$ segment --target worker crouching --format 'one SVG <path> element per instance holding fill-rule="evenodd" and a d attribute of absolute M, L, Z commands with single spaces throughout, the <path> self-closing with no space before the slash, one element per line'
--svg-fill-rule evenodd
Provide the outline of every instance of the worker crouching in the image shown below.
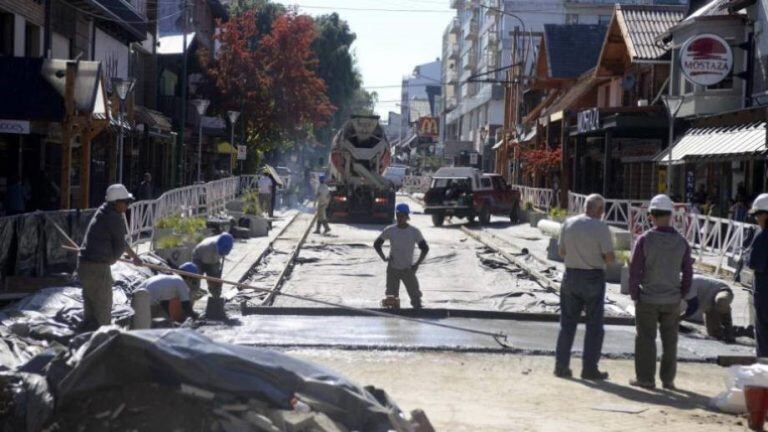
<path fill-rule="evenodd" d="M 127 242 L 127 229 L 124 215 L 130 203 L 134 198 L 122 184 L 113 184 L 107 188 L 105 202 L 96 211 L 89 223 L 79 252 L 77 272 L 83 291 L 84 315 L 83 330 L 92 330 L 111 323 L 112 297 L 112 290 L 113 280 L 110 267 L 126 252 L 138 266 L 142 264 L 138 256 L 131 248 Z"/>
<path fill-rule="evenodd" d="M 181 306 L 181 316 L 179 317 L 182 322 L 188 318 L 197 319 L 199 315 L 193 310 L 191 293 L 198 289 L 199 280 L 190 276 L 160 274 L 149 278 L 142 283 L 133 294 L 134 299 L 146 296 L 149 300 L 145 303 L 139 301 L 140 307 L 134 302 L 134 309 L 149 307 L 149 317 L 154 320 L 160 318 L 174 320 L 170 305 L 172 301 L 177 298 Z M 192 274 L 199 274 L 199 269 L 193 262 L 186 262 L 178 270 Z M 145 322 L 138 324 L 134 319 L 134 328 L 150 328 L 150 323 Z M 146 309 L 142 313 L 136 309 L 137 316 L 146 316 Z"/>
<path fill-rule="evenodd" d="M 398 204 L 396 208 L 396 214 L 397 224 L 386 227 L 374 243 L 374 248 L 383 261 L 387 262 L 386 293 L 385 307 L 399 308 L 399 297 L 400 281 L 404 284 L 409 295 L 412 307 L 417 310 L 422 308 L 422 295 L 416 275 L 419 267 L 426 257 L 429 248 L 419 229 L 409 224 L 410 207 L 406 204 Z M 390 243 L 390 252 L 388 257 L 384 254 L 382 247 L 387 239 Z M 420 255 L 416 263 L 412 262 L 416 244 L 420 250 Z"/>
<path fill-rule="evenodd" d="M 703 276 L 695 275 L 692 281 L 691 289 L 685 299 L 686 303 L 686 309 L 680 319 L 695 322 L 701 322 L 705 324 L 708 336 L 732 344 L 735 340 L 731 307 L 735 294 L 727 284 L 717 279 Z"/>
<path fill-rule="evenodd" d="M 213 278 L 220 279 L 222 274 L 224 257 L 228 255 L 232 250 L 234 245 L 234 239 L 229 233 L 224 233 L 219 235 L 209 237 L 200 242 L 193 250 L 193 262 L 199 269 L 200 273 L 208 277 Z M 223 302 L 221 298 L 222 284 L 219 282 L 208 280 L 208 290 L 211 296 L 208 301 L 206 312 L 207 317 L 213 319 L 225 319 L 226 317 L 224 313 Z"/>

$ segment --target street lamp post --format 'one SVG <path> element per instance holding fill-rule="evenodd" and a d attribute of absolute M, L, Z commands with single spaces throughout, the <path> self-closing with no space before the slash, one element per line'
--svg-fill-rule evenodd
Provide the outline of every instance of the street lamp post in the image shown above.
<path fill-rule="evenodd" d="M 235 146 L 234 134 L 234 130 L 235 124 L 241 112 L 237 111 L 228 111 L 228 117 L 230 121 L 231 133 L 231 138 L 230 142 L 233 147 Z M 230 164 L 230 171 L 232 171 L 232 167 Z M 230 172 L 231 176 L 232 172 Z"/>
<path fill-rule="evenodd" d="M 120 132 L 118 138 L 118 183 L 123 183 L 123 176 L 124 132 L 123 127 L 125 115 L 125 101 L 133 89 L 135 84 L 135 79 L 133 78 L 124 79 L 115 77 L 116 78 L 112 78 L 112 86 L 118 97 L 119 101 L 119 128 Z"/>
<path fill-rule="evenodd" d="M 199 117 L 198 138 L 198 146 L 197 169 L 197 182 L 200 183 L 202 182 L 202 171 L 201 167 L 202 155 L 202 119 L 210 103 L 210 101 L 206 99 L 196 99 L 192 101 L 197 111 Z"/>
<path fill-rule="evenodd" d="M 667 174 L 666 183 L 667 194 L 671 194 L 672 162 L 672 152 L 674 145 L 674 125 L 676 117 L 684 101 L 684 96 L 680 95 L 664 95 L 662 98 L 667 110 L 669 121 L 668 152 Z"/>

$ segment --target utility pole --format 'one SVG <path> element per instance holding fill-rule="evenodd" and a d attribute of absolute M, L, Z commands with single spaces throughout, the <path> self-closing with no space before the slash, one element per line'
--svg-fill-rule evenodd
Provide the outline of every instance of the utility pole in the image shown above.
<path fill-rule="evenodd" d="M 179 143 L 176 149 L 177 153 L 176 182 L 179 187 L 183 186 L 184 180 L 184 173 L 185 159 L 184 155 L 187 100 L 187 90 L 188 86 L 187 81 L 188 58 L 187 53 L 187 37 L 189 17 L 189 1 L 195 0 L 184 0 L 183 9 L 183 17 L 182 60 L 181 95 L 180 120 L 180 125 L 178 137 Z"/>

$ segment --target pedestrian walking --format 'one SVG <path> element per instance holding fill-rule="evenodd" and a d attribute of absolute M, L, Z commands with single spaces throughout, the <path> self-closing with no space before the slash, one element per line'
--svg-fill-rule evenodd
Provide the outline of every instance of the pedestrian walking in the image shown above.
<path fill-rule="evenodd" d="M 197 290 L 199 282 L 197 279 L 175 275 L 160 274 L 151 277 L 144 281 L 136 290 L 147 290 L 150 300 L 150 310 L 151 318 L 170 318 L 170 300 L 177 299 L 181 302 L 182 311 L 185 317 L 197 319 L 198 315 L 192 308 L 191 293 Z M 193 262 L 188 262 L 181 265 L 178 269 L 190 273 L 199 274 L 199 269 Z"/>
<path fill-rule="evenodd" d="M 139 186 L 137 195 L 139 200 L 152 200 L 154 197 L 154 190 L 152 182 L 152 177 L 150 173 L 146 172 L 143 176 L 143 180 Z"/>
<path fill-rule="evenodd" d="M 410 209 L 407 204 L 401 203 L 396 206 L 396 214 L 397 224 L 386 227 L 374 243 L 374 248 L 383 261 L 387 262 L 386 283 L 386 293 L 385 306 L 395 308 L 399 307 L 399 298 L 400 282 L 402 281 L 406 288 L 413 308 L 422 309 L 422 295 L 416 273 L 427 255 L 429 248 L 420 230 L 408 223 L 410 216 Z M 388 256 L 383 253 L 382 246 L 388 240 L 390 244 L 390 250 Z M 420 256 L 414 264 L 413 260 L 416 244 L 420 250 Z"/>
<path fill-rule="evenodd" d="M 754 271 L 753 284 L 753 296 L 755 312 L 755 331 L 757 351 L 757 357 L 768 357 L 768 193 L 762 193 L 754 200 L 750 212 L 756 220 L 760 230 L 752 243 L 748 258 L 748 266 Z"/>
<path fill-rule="evenodd" d="M 719 279 L 698 275 L 693 275 L 691 289 L 685 298 L 686 308 L 680 319 L 696 322 L 703 322 L 710 337 L 730 343 L 735 341 L 732 318 L 731 305 L 735 296 L 729 285 Z"/>
<path fill-rule="evenodd" d="M 270 195 L 270 204 L 268 213 L 270 218 L 274 218 L 274 211 L 276 208 L 276 203 L 278 192 L 278 186 L 277 179 L 271 175 L 268 174 L 268 178 L 269 178 L 271 182 Z"/>
<path fill-rule="evenodd" d="M 259 200 L 262 211 L 265 215 L 271 215 L 272 211 L 271 209 L 272 195 L 272 181 L 266 173 L 262 173 L 259 178 L 258 186 L 259 190 Z"/>
<path fill-rule="evenodd" d="M 323 226 L 324 230 L 323 234 L 327 234 L 330 230 L 330 228 L 327 217 L 327 209 L 330 203 L 330 192 L 329 188 L 325 183 L 325 176 L 321 176 L 319 179 L 319 184 L 317 189 L 316 198 L 317 227 L 314 233 L 319 234 L 321 226 Z"/>
<path fill-rule="evenodd" d="M 599 371 L 598 364 L 600 359 L 604 334 L 603 321 L 604 316 L 605 274 L 606 264 L 613 262 L 615 258 L 612 237 L 609 227 L 602 221 L 606 201 L 601 195 L 593 194 L 586 198 L 584 214 L 567 218 L 562 227 L 559 240 L 559 253 L 564 259 L 566 268 L 560 294 L 560 330 L 557 341 L 555 376 L 569 378 L 573 375 L 570 366 L 571 351 L 579 319 L 583 310 L 586 315 L 586 330 L 581 378 L 591 380 L 604 380 L 608 378 L 608 373 Z"/>
<path fill-rule="evenodd" d="M 635 304 L 636 315 L 635 364 L 636 378 L 630 381 L 631 385 L 646 388 L 655 388 L 656 362 L 656 333 L 660 333 L 663 351 L 660 370 L 660 376 L 664 389 L 675 389 L 674 381 L 676 376 L 678 331 L 681 300 L 688 295 L 692 281 L 692 264 L 690 247 L 686 239 L 671 226 L 674 207 L 672 200 L 667 195 L 657 195 L 651 200 L 649 208 L 651 220 L 654 226 L 639 237 L 635 244 L 631 260 L 629 286 L 630 295 Z"/>
<path fill-rule="evenodd" d="M 198 268 L 200 273 L 213 278 L 221 278 L 223 267 L 223 263 L 224 257 L 230 253 L 234 245 L 234 238 L 228 233 L 225 233 L 209 237 L 201 241 L 193 250 L 193 262 Z M 223 300 L 221 298 L 222 287 L 221 283 L 217 282 L 208 281 L 208 290 L 211 296 L 208 300 L 206 311 L 206 317 L 214 319 L 225 319 Z"/>
<path fill-rule="evenodd" d="M 99 207 L 89 223 L 79 252 L 77 273 L 82 285 L 84 309 L 83 329 L 92 330 L 111 323 L 112 291 L 113 280 L 110 267 L 126 252 L 137 265 L 141 265 L 141 260 L 126 241 L 127 235 L 127 228 L 124 216 L 129 204 L 134 198 L 122 184 L 113 184 L 106 189 L 106 202 Z"/>

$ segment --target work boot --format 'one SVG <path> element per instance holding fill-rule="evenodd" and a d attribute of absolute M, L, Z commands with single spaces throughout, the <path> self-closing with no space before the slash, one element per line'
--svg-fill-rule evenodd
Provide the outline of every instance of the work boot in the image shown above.
<path fill-rule="evenodd" d="M 597 369 L 593 370 L 582 371 L 581 376 L 582 379 L 587 380 L 601 381 L 609 379 L 609 374 L 606 372 L 602 372 Z"/>
<path fill-rule="evenodd" d="M 207 304 L 206 311 L 205 315 L 207 319 L 219 321 L 223 321 L 227 319 L 226 314 L 224 310 L 224 303 L 223 299 L 219 298 L 209 297 Z"/>
<path fill-rule="evenodd" d="M 656 386 L 654 382 L 650 382 L 640 381 L 636 379 L 633 379 L 628 383 L 632 386 L 648 389 L 655 389 Z"/>
<path fill-rule="evenodd" d="M 568 368 L 562 368 L 556 367 L 554 373 L 555 376 L 559 378 L 572 378 L 572 370 Z"/>
<path fill-rule="evenodd" d="M 663 388 L 667 390 L 677 390 L 677 388 L 674 383 L 675 382 L 667 382 L 663 383 Z"/>
<path fill-rule="evenodd" d="M 323 234 L 328 234 L 331 230 L 330 226 L 327 222 L 325 223 L 324 224 L 324 229 L 325 227 Z"/>

